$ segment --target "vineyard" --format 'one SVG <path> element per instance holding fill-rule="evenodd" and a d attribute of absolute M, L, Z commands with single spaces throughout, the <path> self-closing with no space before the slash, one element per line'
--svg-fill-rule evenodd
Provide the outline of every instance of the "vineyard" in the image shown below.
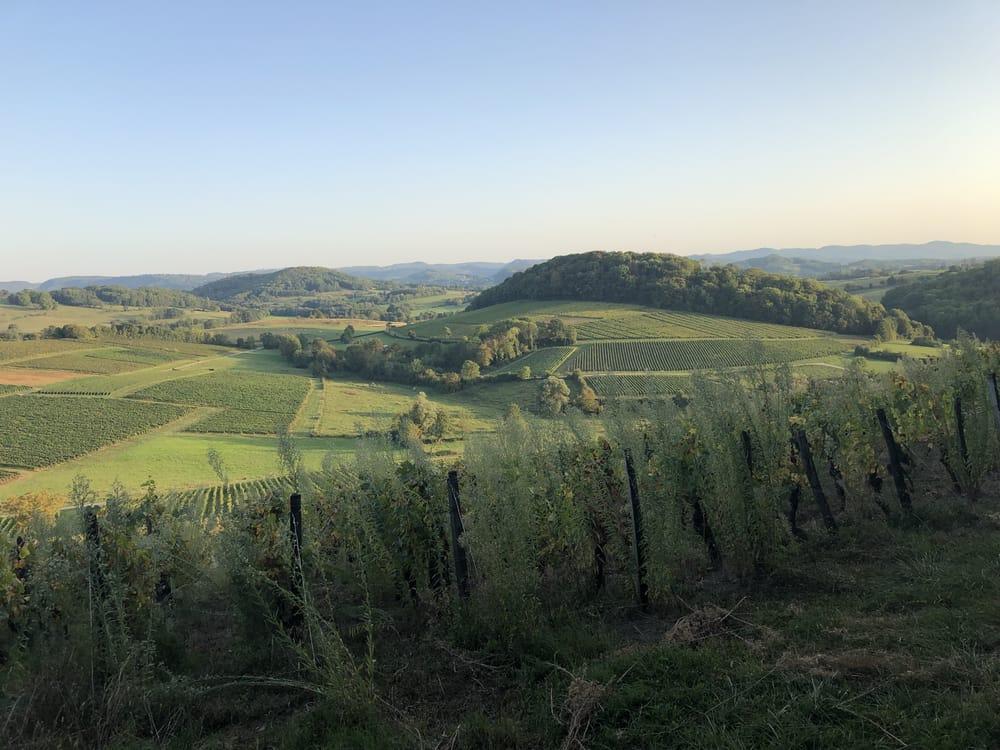
<path fill-rule="evenodd" d="M 128 372 L 176 360 L 178 356 L 160 350 L 121 348 L 109 348 L 82 352 L 62 354 L 18 362 L 16 366 L 20 367 L 75 371 L 84 373 L 109 375 Z"/>
<path fill-rule="evenodd" d="M 272 496 L 280 497 L 283 502 L 292 489 L 292 482 L 284 477 L 269 478 L 232 483 L 170 493 L 163 497 L 163 504 L 168 510 L 182 514 L 190 518 L 214 522 L 216 518 L 220 518 L 249 503 L 255 503 Z"/>
<path fill-rule="evenodd" d="M 689 387 L 691 382 L 690 378 L 686 376 L 649 375 L 641 374 L 599 374 L 586 376 L 587 381 L 600 397 L 610 399 L 624 397 L 667 396 L 679 393 Z"/>
<path fill-rule="evenodd" d="M 0 342 L 0 362 L 25 359 L 69 352 L 84 349 L 91 349 L 95 346 L 89 343 L 74 340 L 56 339 L 41 339 L 37 340 Z"/>
<path fill-rule="evenodd" d="M 668 338 L 756 338 L 762 339 L 815 338 L 818 332 L 808 329 L 734 319 L 695 313 L 651 310 L 647 312 L 615 314 L 577 324 L 576 329 L 580 340 Z"/>
<path fill-rule="evenodd" d="M 542 375 L 556 370 L 569 355 L 574 351 L 574 347 L 567 346 L 563 347 L 548 347 L 533 351 L 524 356 L 509 362 L 490 372 L 501 373 L 516 373 L 526 366 L 530 367 L 532 375 Z"/>
<path fill-rule="evenodd" d="M 303 376 L 252 372 L 234 372 L 220 371 L 198 376 L 162 382 L 131 394 L 128 398 L 176 403 L 219 407 L 223 410 L 190 427 L 188 431 L 229 433 L 272 434 L 277 428 L 289 425 L 309 391 L 309 380 Z"/>
<path fill-rule="evenodd" d="M 0 396 L 2 396 L 28 390 L 28 388 L 24 386 L 10 385 L 4 384 L 0 384 Z"/>
<path fill-rule="evenodd" d="M 756 341 L 727 339 L 656 341 L 624 341 L 581 344 L 560 368 L 560 372 L 568 373 L 578 369 L 588 372 L 617 371 L 681 371 L 730 368 L 779 363 L 825 356 L 849 351 L 855 343 L 851 341 L 829 337 L 820 338 Z"/>
<path fill-rule="evenodd" d="M 0 441 L 0 464 L 32 468 L 51 465 L 89 452 L 109 444 L 140 434 L 178 418 L 187 411 L 182 407 L 165 404 L 139 404 L 125 400 L 31 395 L 0 399 L 0 434 L 18 439 Z"/>

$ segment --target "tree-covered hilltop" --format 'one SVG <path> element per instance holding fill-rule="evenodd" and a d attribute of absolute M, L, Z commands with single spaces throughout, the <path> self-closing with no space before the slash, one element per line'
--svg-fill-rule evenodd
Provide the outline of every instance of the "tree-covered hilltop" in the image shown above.
<path fill-rule="evenodd" d="M 693 260 L 669 254 L 620 252 L 591 252 L 558 257 L 515 274 L 500 284 L 483 292 L 472 301 L 471 308 L 475 309 L 519 299 L 571 299 L 634 303 L 660 308 L 710 313 L 767 322 L 801 326 L 852 334 L 874 335 L 888 314 L 882 306 L 810 280 L 771 274 L 753 269 L 741 270 L 731 266 L 706 267 Z"/>
<path fill-rule="evenodd" d="M 292 267 L 269 273 L 233 276 L 203 285 L 193 290 L 195 294 L 217 300 L 234 303 L 258 301 L 277 298 L 326 292 L 367 290 L 376 287 L 376 283 L 370 280 L 351 276 L 342 272 L 320 267 Z"/>
<path fill-rule="evenodd" d="M 1000 260 L 991 260 L 980 266 L 964 269 L 955 267 L 937 276 L 896 287 L 886 292 L 883 302 L 886 307 L 895 307 L 933 326 L 940 335 L 954 338 L 959 328 L 985 338 L 1000 339 Z"/>
<path fill-rule="evenodd" d="M 58 304 L 77 307 L 99 307 L 103 305 L 119 305 L 127 307 L 162 307 L 206 309 L 217 305 L 209 300 L 184 291 L 153 287 L 132 288 L 106 286 L 70 287 L 55 289 L 51 291 L 24 290 L 4 296 L 0 293 L 0 300 L 7 304 L 25 307 L 36 307 L 42 309 L 52 309 Z"/>

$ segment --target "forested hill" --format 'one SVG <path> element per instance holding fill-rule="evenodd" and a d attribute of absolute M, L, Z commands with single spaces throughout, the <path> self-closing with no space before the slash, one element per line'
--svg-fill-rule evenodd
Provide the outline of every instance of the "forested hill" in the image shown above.
<path fill-rule="evenodd" d="M 520 272 L 477 296 L 470 307 L 477 308 L 520 299 L 550 300 L 571 299 L 635 303 L 661 308 L 711 313 L 767 322 L 802 326 L 853 334 L 873 334 L 887 314 L 882 306 L 806 279 L 771 274 L 753 269 L 740 270 L 730 266 L 704 267 L 696 261 L 670 254 L 618 252 L 593 252 L 558 257 Z"/>
<path fill-rule="evenodd" d="M 954 337 L 959 328 L 985 338 L 1000 340 L 1000 260 L 992 260 L 981 266 L 965 269 L 953 269 L 928 279 L 896 287 L 887 291 L 883 300 L 884 306 L 901 309 L 910 315 L 932 325 L 941 336 Z"/>
<path fill-rule="evenodd" d="M 370 280 L 351 276 L 342 272 L 320 267 L 292 267 L 269 273 L 233 276 L 203 285 L 193 290 L 195 294 L 215 300 L 231 302 L 240 302 L 269 299 L 299 295 L 346 290 L 362 290 L 374 288 L 377 284 Z"/>
<path fill-rule="evenodd" d="M 208 300 L 185 291 L 152 287 L 131 288 L 104 285 L 80 288 L 74 287 L 59 288 L 51 291 L 41 291 L 25 289 L 8 295 L 0 294 L 0 302 L 13 305 L 51 309 L 57 304 L 81 307 L 99 307 L 103 305 L 120 305 L 126 307 L 152 307 L 205 308 L 214 304 Z"/>

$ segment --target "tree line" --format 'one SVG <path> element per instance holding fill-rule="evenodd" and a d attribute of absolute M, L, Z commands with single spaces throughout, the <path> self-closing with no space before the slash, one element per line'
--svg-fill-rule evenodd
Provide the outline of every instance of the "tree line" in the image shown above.
<path fill-rule="evenodd" d="M 509 362 L 539 347 L 573 344 L 576 340 L 576 334 L 572 327 L 558 319 L 538 323 L 521 319 L 509 319 L 481 327 L 477 334 L 459 341 L 425 341 L 406 344 L 387 344 L 372 335 L 353 340 L 353 327 L 346 328 L 341 340 L 349 345 L 339 351 L 325 339 L 304 335 L 264 333 L 260 341 L 263 348 L 276 349 L 294 366 L 310 369 L 316 376 L 329 376 L 338 371 L 351 372 L 370 379 L 431 386 L 447 391 L 459 390 L 464 384 L 486 377 L 493 379 L 526 379 L 531 377 L 530 369 L 524 367 L 520 373 L 483 375 L 483 369 Z"/>

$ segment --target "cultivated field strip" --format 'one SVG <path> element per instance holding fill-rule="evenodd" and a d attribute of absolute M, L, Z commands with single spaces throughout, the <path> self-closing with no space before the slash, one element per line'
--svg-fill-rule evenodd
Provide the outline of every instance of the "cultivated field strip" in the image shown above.
<path fill-rule="evenodd" d="M 46 466 L 74 458 L 102 447 L 143 433 L 179 418 L 186 413 L 187 408 L 170 404 L 138 403 L 126 400 L 67 396 L 54 397 L 34 394 L 0 399 L 0 434 L 13 437 L 0 442 L 0 464 L 30 468 Z"/>
<path fill-rule="evenodd" d="M 599 374 L 587 376 L 587 381 L 599 396 L 603 398 L 620 398 L 652 396 L 667 396 L 682 392 L 691 380 L 686 376 L 653 375 L 637 374 Z"/>
<path fill-rule="evenodd" d="M 252 434 L 274 434 L 277 430 L 290 424 L 310 389 L 309 380 L 302 375 L 221 371 L 184 379 L 161 382 L 131 394 L 127 398 L 175 403 L 221 407 L 220 411 L 189 427 L 187 431 Z"/>
<path fill-rule="evenodd" d="M 530 367 L 532 374 L 537 375 L 548 373 L 557 369 L 574 351 L 576 347 L 568 346 L 562 347 L 550 347 L 536 350 L 524 356 L 510 362 L 492 371 L 496 373 L 517 372 L 526 366 Z"/>
<path fill-rule="evenodd" d="M 755 341 L 721 339 L 658 341 L 623 341 L 582 344 L 558 369 L 563 373 L 569 373 L 577 369 L 587 372 L 603 372 L 682 371 L 706 369 L 719 369 L 779 363 L 825 356 L 849 350 L 854 344 L 832 336 L 812 339 L 798 339 Z"/>
<path fill-rule="evenodd" d="M 818 332 L 802 328 L 726 318 L 694 313 L 649 310 L 645 312 L 611 314 L 605 318 L 592 320 L 576 325 L 579 341 L 615 339 L 689 338 L 737 338 L 782 339 L 815 337 Z"/>
<path fill-rule="evenodd" d="M 96 348 L 94 343 L 65 339 L 39 339 L 23 341 L 12 341 L 0 343 L 0 362 L 12 362 L 32 358 L 65 353 Z"/>
<path fill-rule="evenodd" d="M 287 498 L 292 491 L 292 484 L 286 477 L 270 477 L 258 479 L 173 492 L 169 493 L 164 499 L 167 508 L 186 514 L 191 517 L 208 521 L 231 512 L 244 503 L 275 495 L 287 503 Z"/>

